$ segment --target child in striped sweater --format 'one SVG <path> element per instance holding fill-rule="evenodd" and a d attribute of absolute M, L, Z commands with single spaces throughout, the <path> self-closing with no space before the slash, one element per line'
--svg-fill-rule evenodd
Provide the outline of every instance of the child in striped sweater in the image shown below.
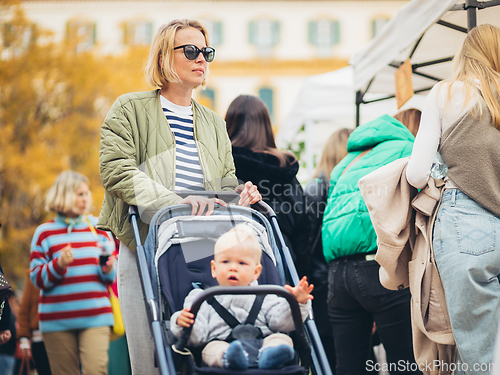
<path fill-rule="evenodd" d="M 54 219 L 41 225 L 36 229 L 31 245 L 30 268 L 30 278 L 34 285 L 41 290 L 39 309 L 39 324 L 49 359 L 52 374 L 80 374 L 80 366 L 83 373 L 106 374 L 107 369 L 110 326 L 114 325 L 114 320 L 106 286 L 115 280 L 114 258 L 110 257 L 106 264 L 100 265 L 99 258 L 102 253 L 112 254 L 116 247 L 110 233 L 95 229 L 97 218 L 86 214 L 90 204 L 89 182 L 85 176 L 73 171 L 66 171 L 59 175 L 47 195 L 47 209 L 57 213 Z"/>

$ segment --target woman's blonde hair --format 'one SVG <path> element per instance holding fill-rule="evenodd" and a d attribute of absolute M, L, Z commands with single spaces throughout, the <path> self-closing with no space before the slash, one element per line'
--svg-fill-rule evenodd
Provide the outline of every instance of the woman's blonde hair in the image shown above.
<path fill-rule="evenodd" d="M 144 69 L 147 82 L 152 86 L 162 88 L 166 87 L 169 82 L 182 82 L 174 67 L 174 46 L 176 31 L 191 27 L 200 31 L 203 35 L 207 46 L 209 46 L 209 40 L 207 31 L 205 27 L 201 22 L 196 20 L 181 19 L 172 21 L 167 24 L 162 25 L 156 33 L 150 49 L 148 60 Z M 205 87 L 207 83 L 206 77 L 202 82 L 202 86 Z"/>
<path fill-rule="evenodd" d="M 323 149 L 322 155 L 320 160 L 317 166 L 313 178 L 318 177 L 322 173 L 327 177 L 329 177 L 331 172 L 336 165 L 347 155 L 347 143 L 349 135 L 351 134 L 353 130 L 346 128 L 342 128 L 333 133 L 328 139 Z"/>
<path fill-rule="evenodd" d="M 77 189 L 81 187 L 82 183 L 85 183 L 89 187 L 89 180 L 83 175 L 77 172 L 70 170 L 63 172 L 58 176 L 47 194 L 46 201 L 46 210 L 62 214 L 72 213 L 75 205 L 75 193 Z M 89 192 L 89 201 L 91 200 L 90 191 Z M 89 202 L 89 207 L 91 206 L 91 202 Z"/>
<path fill-rule="evenodd" d="M 494 126 L 500 130 L 500 107 L 499 103 L 500 83 L 500 28 L 489 24 L 483 24 L 475 27 L 468 33 L 462 46 L 454 59 L 454 68 L 452 76 L 448 82 L 460 81 L 463 82 L 466 88 L 466 97 L 464 107 L 471 97 L 476 94 L 481 94 L 485 101 L 488 109 L 491 114 Z M 451 85 L 449 85 L 447 99 L 451 97 Z M 480 88 L 477 87 L 476 78 L 480 83 Z M 481 106 L 476 109 L 481 113 Z"/>

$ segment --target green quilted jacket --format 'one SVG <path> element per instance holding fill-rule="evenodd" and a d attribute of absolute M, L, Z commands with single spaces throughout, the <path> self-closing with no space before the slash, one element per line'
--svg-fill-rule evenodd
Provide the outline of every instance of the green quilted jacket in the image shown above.
<path fill-rule="evenodd" d="M 130 204 L 138 206 L 140 217 L 139 226 L 142 242 L 148 233 L 148 225 L 152 217 L 160 208 L 178 203 L 181 199 L 173 190 L 175 182 L 175 139 L 160 105 L 160 89 L 146 92 L 130 93 L 119 97 L 112 106 L 102 125 L 99 155 L 100 175 L 105 191 L 104 200 L 97 225 L 99 229 L 109 230 L 132 251 L 136 248 L 131 225 L 128 220 L 128 210 Z M 224 120 L 214 112 L 192 100 L 193 109 L 194 135 L 204 176 L 205 189 L 209 191 L 233 190 L 237 185 L 231 147 Z"/>
<path fill-rule="evenodd" d="M 323 252 L 327 262 L 340 257 L 377 250 L 377 238 L 371 222 L 367 208 L 359 190 L 358 182 L 360 178 L 381 167 L 397 159 L 410 156 L 412 151 L 414 137 L 411 133 L 402 123 L 390 116 L 385 115 L 359 127 L 349 135 L 347 148 L 348 154 L 332 171 L 330 176 L 331 184 L 323 219 L 322 234 Z M 342 173 L 352 160 L 362 152 L 371 148 L 373 148 L 353 165 L 343 174 Z"/>

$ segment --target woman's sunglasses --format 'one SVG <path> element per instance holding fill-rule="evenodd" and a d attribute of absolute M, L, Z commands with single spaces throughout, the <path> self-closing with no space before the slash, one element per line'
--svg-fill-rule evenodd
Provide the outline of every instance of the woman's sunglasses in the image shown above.
<path fill-rule="evenodd" d="M 194 60 L 198 57 L 200 52 L 202 53 L 205 60 L 209 63 L 213 61 L 215 56 L 215 49 L 212 47 L 205 47 L 200 50 L 197 46 L 189 44 L 185 45 L 182 45 L 174 48 L 174 51 L 178 49 L 183 48 L 184 53 L 185 57 L 189 60 Z"/>

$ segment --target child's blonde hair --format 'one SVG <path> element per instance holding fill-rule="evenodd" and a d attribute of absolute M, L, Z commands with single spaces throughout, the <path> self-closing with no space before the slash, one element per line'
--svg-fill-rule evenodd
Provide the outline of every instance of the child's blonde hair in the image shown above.
<path fill-rule="evenodd" d="M 215 244 L 214 249 L 214 257 L 219 253 L 230 249 L 238 246 L 247 249 L 254 251 L 259 264 L 261 259 L 262 251 L 261 245 L 253 229 L 245 224 L 238 224 L 230 230 L 219 237 Z"/>
<path fill-rule="evenodd" d="M 57 178 L 47 193 L 46 202 L 46 210 L 62 214 L 67 214 L 72 212 L 75 206 L 75 191 L 84 183 L 89 187 L 89 182 L 88 178 L 81 174 L 72 170 L 68 170 L 61 173 Z M 89 193 L 89 201 L 91 200 L 90 191 Z M 91 206 L 91 202 L 89 202 L 89 207 Z"/>

